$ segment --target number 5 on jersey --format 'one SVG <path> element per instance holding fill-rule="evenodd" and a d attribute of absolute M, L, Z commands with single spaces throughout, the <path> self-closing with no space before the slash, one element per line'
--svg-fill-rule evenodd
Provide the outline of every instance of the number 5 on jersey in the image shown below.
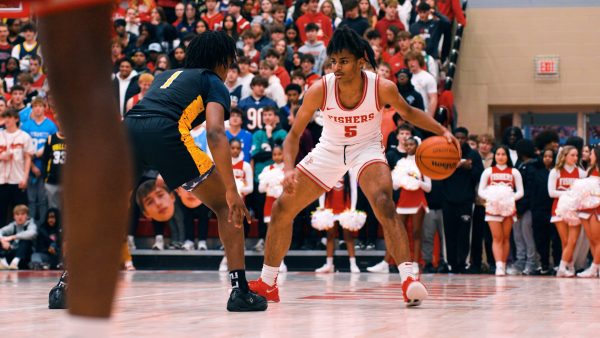
<path fill-rule="evenodd" d="M 355 125 L 351 126 L 345 126 L 344 130 L 345 132 L 345 137 L 349 138 L 353 137 L 357 135 L 357 126 Z"/>

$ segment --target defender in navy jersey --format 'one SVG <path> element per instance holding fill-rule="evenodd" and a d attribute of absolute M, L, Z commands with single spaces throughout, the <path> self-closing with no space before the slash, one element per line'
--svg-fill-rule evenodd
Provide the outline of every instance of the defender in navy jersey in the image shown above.
<path fill-rule="evenodd" d="M 194 39 L 187 48 L 184 68 L 165 72 L 156 77 L 151 87 L 142 100 L 126 114 L 125 121 L 132 143 L 137 173 L 151 166 L 160 172 L 170 189 L 181 187 L 192 193 L 216 213 L 218 221 L 220 238 L 224 245 L 230 271 L 230 277 L 233 289 L 227 305 L 228 311 L 264 311 L 267 307 L 267 301 L 249 290 L 245 276 L 243 217 L 249 218 L 249 214 L 237 190 L 233 174 L 229 144 L 225 133 L 224 120 L 228 118 L 230 109 L 229 93 L 223 82 L 231 63 L 235 61 L 236 53 L 234 41 L 223 32 L 204 32 Z M 189 131 L 206 120 L 207 140 L 216 164 L 196 146 Z"/>

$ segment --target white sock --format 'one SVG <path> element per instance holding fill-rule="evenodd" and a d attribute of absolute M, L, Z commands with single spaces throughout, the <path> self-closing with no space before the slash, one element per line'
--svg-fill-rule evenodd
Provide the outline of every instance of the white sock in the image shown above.
<path fill-rule="evenodd" d="M 333 266 L 334 258 L 332 257 L 327 257 L 326 260 L 326 265 L 331 266 Z"/>
<path fill-rule="evenodd" d="M 398 265 L 398 269 L 401 277 L 401 281 L 402 283 L 409 277 L 410 277 L 414 280 L 418 279 L 414 272 L 415 272 L 415 267 L 414 267 L 412 262 L 405 262 Z"/>
<path fill-rule="evenodd" d="M 262 281 L 266 283 L 267 285 L 271 286 L 275 285 L 276 279 L 278 275 L 279 271 L 279 266 L 275 267 L 268 266 L 264 264 L 263 265 L 262 271 L 261 273 L 261 277 Z"/>
<path fill-rule="evenodd" d="M 14 258 L 12 259 L 14 260 L 12 260 L 10 265 L 14 266 L 18 266 L 19 262 L 20 262 L 20 258 L 16 257 Z"/>
<path fill-rule="evenodd" d="M 566 270 L 568 265 L 568 263 L 562 260 L 561 260 L 559 265 L 559 269 Z"/>
<path fill-rule="evenodd" d="M 355 257 L 351 257 L 349 258 L 350 264 L 351 265 L 356 265 L 356 259 Z"/>
<path fill-rule="evenodd" d="M 593 264 L 591 265 L 592 267 L 593 268 L 597 270 L 600 270 L 600 264 L 591 263 Z"/>
<path fill-rule="evenodd" d="M 7 258 L 3 258 L 0 260 L 0 264 L 7 266 L 9 265 L 9 264 L 6 259 Z"/>
<path fill-rule="evenodd" d="M 83 337 L 102 338 L 110 336 L 110 322 L 108 318 L 88 317 L 69 315 L 67 322 L 67 337 Z"/>
<path fill-rule="evenodd" d="M 574 266 L 574 262 L 573 261 L 568 263 L 567 264 L 567 268 L 572 271 L 574 272 L 575 270 Z"/>

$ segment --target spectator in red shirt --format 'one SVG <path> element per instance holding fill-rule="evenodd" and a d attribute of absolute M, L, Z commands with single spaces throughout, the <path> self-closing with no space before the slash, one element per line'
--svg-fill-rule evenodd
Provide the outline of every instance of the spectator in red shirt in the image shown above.
<path fill-rule="evenodd" d="M 209 26 L 209 30 L 216 30 L 216 28 L 220 28 L 222 22 L 224 18 L 222 13 L 219 10 L 218 4 L 216 0 L 207 0 L 205 3 L 207 8 L 207 12 L 200 17 L 207 22 Z"/>
<path fill-rule="evenodd" d="M 236 17 L 238 34 L 240 34 L 244 31 L 249 29 L 250 28 L 250 24 L 241 14 L 242 1 L 236 0 L 232 0 L 234 1 L 230 1 L 229 9 L 228 10 L 228 14 L 232 15 L 235 19 Z"/>
<path fill-rule="evenodd" d="M 289 74 L 286 69 L 282 65 L 281 55 L 274 49 L 269 49 L 265 54 L 265 60 L 271 64 L 275 66 L 274 73 L 279 79 L 281 84 L 284 89 L 290 84 L 291 80 Z"/>
<path fill-rule="evenodd" d="M 406 30 L 403 24 L 399 19 L 397 10 L 398 4 L 398 0 L 389 0 L 385 9 L 385 16 L 380 20 L 376 24 L 375 28 L 379 33 L 381 37 L 386 37 L 388 27 L 392 26 L 396 26 L 399 30 L 404 31 Z M 387 42 L 386 38 L 382 40 L 381 46 L 384 47 Z"/>
<path fill-rule="evenodd" d="M 448 18 L 452 22 L 455 18 L 460 25 L 466 26 L 466 18 L 462 9 L 462 5 L 460 0 L 437 0 L 437 6 L 440 12 Z"/>
<path fill-rule="evenodd" d="M 303 15 L 299 17 L 296 23 L 297 24 L 302 42 L 305 42 L 306 40 L 305 28 L 307 24 L 312 23 L 317 24 L 320 28 L 318 36 L 320 41 L 322 41 L 327 45 L 333 33 L 332 23 L 330 18 L 323 14 L 317 11 L 318 7 L 318 0 L 309 0 L 308 3 L 307 12 Z"/>
<path fill-rule="evenodd" d="M 398 33 L 398 48 L 399 48 L 398 52 L 390 57 L 388 61 L 390 65 L 392 70 L 392 74 L 395 74 L 403 68 L 407 68 L 406 67 L 404 60 L 405 55 L 411 50 L 411 36 L 409 32 L 403 31 Z"/>
<path fill-rule="evenodd" d="M 181 1 L 179 4 L 178 2 L 174 9 L 174 14 L 176 18 L 174 22 L 171 24 L 175 27 L 177 27 L 183 20 L 183 18 L 185 10 L 185 6 Z M 168 12 L 166 8 L 165 7 L 165 11 L 168 16 Z"/>

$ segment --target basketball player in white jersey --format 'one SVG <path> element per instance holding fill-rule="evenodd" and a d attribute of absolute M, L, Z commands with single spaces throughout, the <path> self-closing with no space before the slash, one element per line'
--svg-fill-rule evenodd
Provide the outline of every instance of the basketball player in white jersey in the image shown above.
<path fill-rule="evenodd" d="M 291 243 L 293 218 L 303 209 L 326 191 L 330 190 L 347 171 L 352 171 L 373 208 L 378 221 L 382 224 L 387 248 L 399 266 L 404 299 L 408 306 L 418 306 L 428 295 L 426 288 L 418 279 L 418 267 L 412 265 L 406 230 L 395 211 L 390 170 L 385 160 L 381 129 L 381 108 L 387 104 L 401 114 L 402 118 L 412 124 L 447 138 L 449 142 L 457 142 L 449 131 L 424 112 L 409 106 L 402 98 L 393 82 L 378 77 L 375 73 L 362 71 L 367 63 L 376 68 L 373 51 L 367 42 L 351 29 L 343 27 L 336 30 L 327 48 L 327 54 L 332 64 L 334 72 L 325 76 L 310 87 L 297 114 L 295 122 L 284 143 L 284 193 L 274 204 L 266 242 L 264 263 L 260 279 L 248 283 L 251 289 L 271 301 L 279 301 L 278 289 L 276 283 L 278 268 Z M 299 138 L 315 112 L 322 110 L 324 125 L 319 144 L 294 169 L 294 163 L 299 147 Z"/>

